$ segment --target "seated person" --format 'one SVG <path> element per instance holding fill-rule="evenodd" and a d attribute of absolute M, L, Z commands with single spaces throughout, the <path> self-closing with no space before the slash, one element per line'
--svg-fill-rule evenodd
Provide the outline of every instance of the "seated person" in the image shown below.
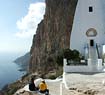
<path fill-rule="evenodd" d="M 35 78 L 31 78 L 31 82 L 29 84 L 29 90 L 32 91 L 37 91 L 39 89 L 35 86 L 34 79 Z"/>
<path fill-rule="evenodd" d="M 49 90 L 47 89 L 47 85 L 43 79 L 39 85 L 39 92 L 41 93 L 45 93 L 45 95 L 49 95 Z"/>

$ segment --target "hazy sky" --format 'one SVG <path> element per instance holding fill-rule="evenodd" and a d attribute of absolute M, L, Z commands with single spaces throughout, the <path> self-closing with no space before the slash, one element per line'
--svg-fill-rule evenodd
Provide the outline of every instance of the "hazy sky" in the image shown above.
<path fill-rule="evenodd" d="M 32 44 L 33 33 L 34 35 L 36 30 L 37 25 L 43 17 L 43 16 L 45 9 L 45 5 L 44 0 L 0 0 L 0 53 L 3 52 L 25 52 L 29 51 Z"/>

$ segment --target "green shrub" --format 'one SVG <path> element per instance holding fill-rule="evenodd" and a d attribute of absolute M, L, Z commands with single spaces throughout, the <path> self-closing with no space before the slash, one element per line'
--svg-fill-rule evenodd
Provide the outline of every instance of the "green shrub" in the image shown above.
<path fill-rule="evenodd" d="M 64 49 L 64 53 L 63 54 L 64 58 L 68 59 L 72 59 L 73 51 L 69 49 Z"/>
<path fill-rule="evenodd" d="M 75 50 L 72 50 L 68 48 L 67 49 L 61 50 L 58 54 L 56 59 L 56 63 L 60 66 L 63 66 L 63 59 L 66 58 L 68 60 L 72 60 L 79 61 L 80 59 L 80 55 L 79 51 Z"/>
<path fill-rule="evenodd" d="M 56 79 L 56 76 L 55 75 L 51 75 L 50 74 L 49 79 Z"/>
<path fill-rule="evenodd" d="M 80 55 L 79 51 L 75 50 L 65 49 L 64 52 L 64 58 L 66 58 L 68 60 L 79 60 L 80 59 Z"/>

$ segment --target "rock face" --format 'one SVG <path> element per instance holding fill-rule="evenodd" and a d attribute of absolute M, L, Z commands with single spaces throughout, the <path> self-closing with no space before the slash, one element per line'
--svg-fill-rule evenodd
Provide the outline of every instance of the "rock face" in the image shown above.
<path fill-rule="evenodd" d="M 58 67 L 57 68 L 56 61 L 56 57 L 62 49 L 69 48 L 70 42 L 70 35 L 72 27 L 74 15 L 77 3 L 77 0 L 46 0 L 46 11 L 44 17 L 44 18 L 39 24 L 36 33 L 33 38 L 33 42 L 30 53 L 31 53 L 31 57 L 29 67 L 30 72 L 37 72 L 45 74 L 49 72 L 50 71 L 56 71 Z"/>

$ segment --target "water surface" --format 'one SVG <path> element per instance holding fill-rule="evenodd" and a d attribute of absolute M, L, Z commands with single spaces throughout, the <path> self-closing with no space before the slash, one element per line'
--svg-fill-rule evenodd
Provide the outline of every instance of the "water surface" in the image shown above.
<path fill-rule="evenodd" d="M 16 54 L 0 54 L 0 89 L 5 85 L 13 82 L 17 80 L 17 79 L 21 79 L 19 78 L 24 75 L 26 72 L 21 71 L 23 72 L 18 71 L 20 67 L 13 62 L 16 58 Z"/>

